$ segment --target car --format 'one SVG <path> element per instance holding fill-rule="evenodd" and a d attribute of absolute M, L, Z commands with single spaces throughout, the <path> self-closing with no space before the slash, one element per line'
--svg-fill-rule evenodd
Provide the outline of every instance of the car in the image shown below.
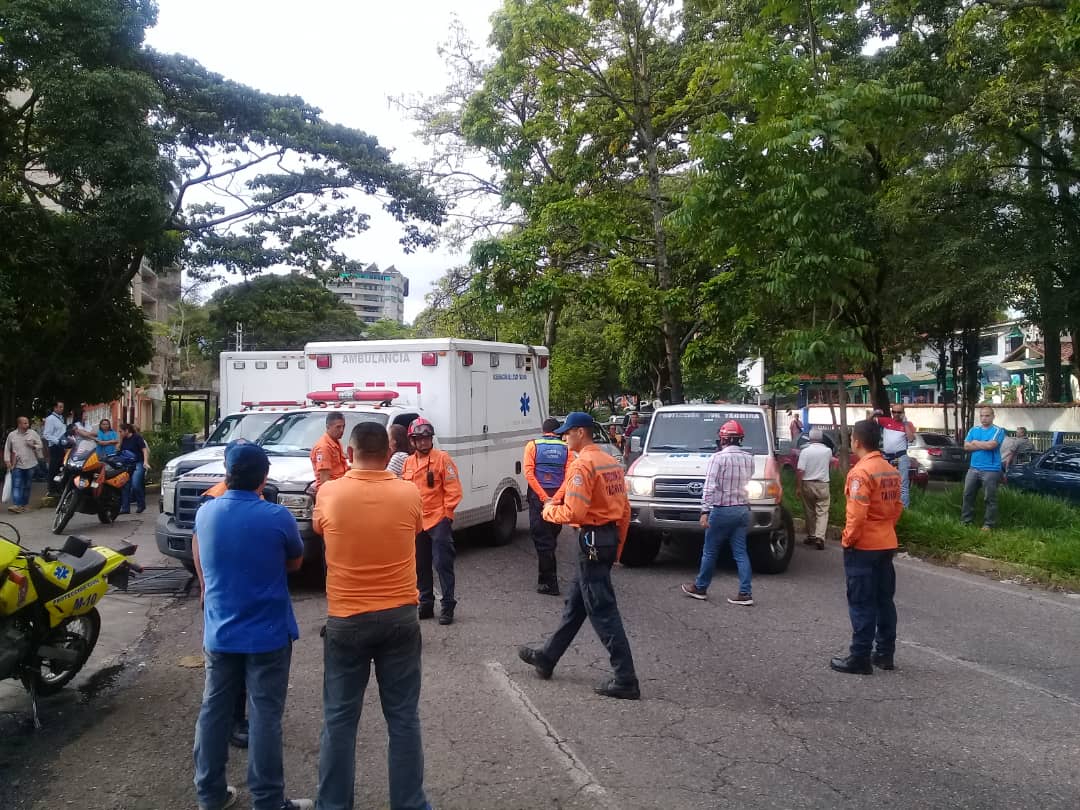
<path fill-rule="evenodd" d="M 954 439 L 946 434 L 931 432 L 918 432 L 909 447 L 908 454 L 929 477 L 958 480 L 966 474 L 969 462 L 968 455 Z"/>
<path fill-rule="evenodd" d="M 792 515 L 782 506 L 779 470 L 764 408 L 752 405 L 729 404 L 666 405 L 653 412 L 646 436 L 633 436 L 632 443 L 640 455 L 629 467 L 626 478 L 631 514 L 629 534 L 620 559 L 626 566 L 645 566 L 655 561 L 662 543 L 700 543 L 705 533 L 699 522 L 706 469 L 715 449 L 718 427 L 730 420 L 738 421 L 745 434 L 742 447 L 754 457 L 754 476 L 747 486 L 751 515 L 747 546 L 754 571 L 776 575 L 787 569 L 794 549 L 795 539 Z"/>
<path fill-rule="evenodd" d="M 1076 504 L 1080 504 L 1080 444 L 1063 444 L 1054 446 L 1044 453 L 1025 463 L 1014 463 L 1010 465 L 1005 474 L 1007 484 L 1021 490 L 1062 498 Z"/>

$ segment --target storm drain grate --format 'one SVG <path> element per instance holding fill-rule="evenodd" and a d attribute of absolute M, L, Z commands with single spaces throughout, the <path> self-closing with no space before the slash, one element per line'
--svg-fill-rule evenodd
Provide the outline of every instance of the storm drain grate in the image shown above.
<path fill-rule="evenodd" d="M 180 567 L 163 567 L 145 566 L 140 574 L 131 573 L 126 592 L 137 594 L 167 594 L 177 596 L 189 596 L 198 595 L 199 591 L 198 579 L 184 568 Z"/>

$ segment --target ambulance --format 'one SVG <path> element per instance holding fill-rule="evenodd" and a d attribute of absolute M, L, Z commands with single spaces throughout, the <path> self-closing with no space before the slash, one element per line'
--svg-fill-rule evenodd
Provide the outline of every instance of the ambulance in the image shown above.
<path fill-rule="evenodd" d="M 219 418 L 255 407 L 293 407 L 305 404 L 307 377 L 305 354 L 302 349 L 286 350 L 222 352 L 219 357 Z"/>
<path fill-rule="evenodd" d="M 549 414 L 549 354 L 547 348 L 516 344 L 441 338 L 435 339 L 311 343 L 304 347 L 308 405 L 281 415 L 258 439 L 270 455 L 269 492 L 295 516 L 305 541 L 307 566 L 322 547 L 311 527 L 315 478 L 309 455 L 314 443 L 324 434 L 326 412 L 339 411 L 346 417 L 345 445 L 354 425 L 362 420 L 407 426 L 421 415 L 435 427 L 435 446 L 449 453 L 458 466 L 464 496 L 455 513 L 454 531 L 476 528 L 478 537 L 494 546 L 510 542 L 528 489 L 522 472 L 523 444 L 539 435 L 542 422 Z M 190 536 L 202 493 L 225 476 L 222 460 L 189 471 L 176 482 L 173 512 L 159 516 L 158 549 L 191 565 Z"/>

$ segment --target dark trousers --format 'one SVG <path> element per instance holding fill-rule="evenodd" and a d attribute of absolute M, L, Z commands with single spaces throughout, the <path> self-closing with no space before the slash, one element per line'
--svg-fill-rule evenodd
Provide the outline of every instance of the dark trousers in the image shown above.
<path fill-rule="evenodd" d="M 421 632 L 415 606 L 407 606 L 346 617 L 328 617 L 325 629 L 324 656 L 324 721 L 320 748 L 318 807 L 322 810 L 351 810 L 354 806 L 355 765 L 358 727 L 366 689 L 374 665 L 382 711 L 387 724 L 388 744 L 389 796 L 391 810 L 426 810 L 429 806 L 423 787 L 424 761 L 418 705 L 421 686 Z"/>
<path fill-rule="evenodd" d="M 53 480 L 58 474 L 62 465 L 65 448 L 59 445 L 51 445 L 49 448 L 49 468 L 47 490 L 49 494 L 58 494 L 59 490 L 59 485 Z"/>
<path fill-rule="evenodd" d="M 443 609 L 453 611 L 456 604 L 454 564 L 456 553 L 450 519 L 443 519 L 432 528 L 421 532 L 416 537 L 416 557 L 417 585 L 419 592 L 419 601 L 421 606 L 434 604 L 434 589 L 432 567 L 438 575 L 442 597 L 441 604 Z"/>
<path fill-rule="evenodd" d="M 897 616 L 894 600 L 896 582 L 893 561 L 895 550 L 865 550 L 845 549 L 843 553 L 849 611 L 853 633 L 850 654 L 857 657 L 870 657 L 872 650 L 881 655 L 891 656 L 895 653 Z"/>
<path fill-rule="evenodd" d="M 610 574 L 617 553 L 617 536 L 614 544 L 598 545 L 597 551 L 598 561 L 590 561 L 584 551 L 579 554 L 576 578 L 570 587 L 560 625 L 544 646 L 543 653 L 553 666 L 558 662 L 574 639 L 587 617 L 609 654 L 616 681 L 621 684 L 637 684 L 637 678 L 629 644 L 618 608 Z M 594 529 L 593 531 L 616 534 L 615 528 Z"/>
<path fill-rule="evenodd" d="M 542 518 L 542 511 L 543 503 L 531 488 L 526 495 L 529 508 L 530 535 L 536 549 L 538 562 L 538 585 L 558 585 L 557 566 L 555 553 L 557 545 L 557 538 L 561 528 L 561 524 L 550 523 Z"/>

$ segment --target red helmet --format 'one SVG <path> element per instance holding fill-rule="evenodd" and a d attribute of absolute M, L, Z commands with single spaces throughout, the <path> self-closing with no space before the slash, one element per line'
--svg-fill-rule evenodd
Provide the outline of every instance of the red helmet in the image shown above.
<path fill-rule="evenodd" d="M 729 420 L 720 427 L 718 433 L 718 437 L 722 439 L 728 439 L 735 438 L 742 439 L 745 435 L 744 431 L 738 421 L 734 420 Z"/>
<path fill-rule="evenodd" d="M 433 437 L 435 434 L 434 428 L 430 421 L 420 416 L 410 424 L 408 434 L 410 436 L 429 436 Z"/>

